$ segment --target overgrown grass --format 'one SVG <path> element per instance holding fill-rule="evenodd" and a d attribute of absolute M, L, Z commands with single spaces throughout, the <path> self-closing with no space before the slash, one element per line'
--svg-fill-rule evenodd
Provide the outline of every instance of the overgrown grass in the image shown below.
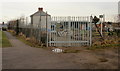
<path fill-rule="evenodd" d="M 3 40 L 0 40 L 0 46 L 5 47 L 12 47 L 12 46 L 4 32 L 0 31 L 0 37 L 3 37 L 1 39 Z"/>
<path fill-rule="evenodd" d="M 111 48 L 116 48 L 120 47 L 120 44 L 108 44 L 104 45 L 95 45 L 97 46 L 93 45 L 90 47 L 86 49 L 90 50 L 100 49 Z"/>
<path fill-rule="evenodd" d="M 101 49 L 112 48 L 116 48 L 120 47 L 120 43 L 119 45 L 120 41 L 120 37 L 117 36 L 115 32 L 114 33 L 113 31 L 114 35 L 109 36 L 105 36 L 103 37 L 105 38 L 101 39 L 97 37 L 99 36 L 96 36 L 97 38 L 94 38 L 92 46 L 86 49 L 94 50 L 97 49 Z"/>
<path fill-rule="evenodd" d="M 35 44 L 33 41 L 33 43 L 29 41 L 25 40 L 26 39 L 21 36 L 16 36 L 17 38 L 18 39 L 28 45 L 32 47 L 40 48 L 44 48 L 43 47 L 38 45 L 39 44 Z"/>
<path fill-rule="evenodd" d="M 37 43 L 32 39 L 30 38 L 29 40 L 25 40 L 27 39 L 24 34 L 20 35 L 22 34 L 16 35 L 15 31 L 11 30 L 8 30 L 11 34 L 21 41 L 27 45 L 31 46 L 32 47 L 40 48 L 44 48 L 44 46 L 39 46 L 41 45 Z"/>

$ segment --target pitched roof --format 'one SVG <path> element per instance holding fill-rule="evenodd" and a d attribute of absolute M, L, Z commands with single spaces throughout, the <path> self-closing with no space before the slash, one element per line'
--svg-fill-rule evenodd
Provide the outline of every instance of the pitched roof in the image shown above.
<path fill-rule="evenodd" d="M 41 16 L 39 15 L 44 16 L 46 16 L 46 14 L 44 11 L 38 11 L 33 14 L 29 16 L 31 17 L 34 16 Z M 48 13 L 47 15 L 50 16 Z"/>

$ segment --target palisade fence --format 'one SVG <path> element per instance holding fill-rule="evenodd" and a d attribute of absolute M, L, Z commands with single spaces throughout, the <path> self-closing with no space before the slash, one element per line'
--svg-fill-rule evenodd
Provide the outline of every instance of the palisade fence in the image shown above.
<path fill-rule="evenodd" d="M 50 47 L 54 46 L 58 47 L 57 46 L 67 47 L 72 46 L 78 47 L 83 45 L 87 45 L 90 46 L 92 41 L 92 27 L 91 29 L 92 23 L 89 16 L 83 17 L 80 16 L 76 17 L 71 16 L 65 17 L 64 16 L 62 17 L 53 16 L 52 18 L 51 16 L 51 21 L 50 23 L 46 23 L 46 27 L 44 28 L 43 29 L 41 25 L 37 26 L 39 27 L 34 27 L 34 25 L 32 24 L 28 24 L 26 20 L 26 23 L 24 18 L 24 20 L 20 19 L 19 20 L 19 33 L 21 33 L 21 32 L 27 37 L 33 37 L 39 42 L 47 46 L 51 46 Z"/>
<path fill-rule="evenodd" d="M 68 16 L 70 17 L 52 17 L 51 20 L 51 31 L 49 33 L 49 42 L 48 40 L 49 46 L 73 46 L 78 47 L 82 45 L 91 45 L 91 32 L 92 34 L 91 29 L 91 23 L 90 18 L 89 16 L 83 17 L 72 17 Z"/>

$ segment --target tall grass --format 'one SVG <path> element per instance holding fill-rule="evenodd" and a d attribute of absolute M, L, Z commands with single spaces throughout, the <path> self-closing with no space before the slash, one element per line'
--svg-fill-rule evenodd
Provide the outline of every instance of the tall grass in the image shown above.
<path fill-rule="evenodd" d="M 1 46 L 3 47 L 11 47 L 12 46 L 4 32 L 0 31 L 0 35 L 2 35 L 2 40 L 0 41 L 0 45 L 3 45 Z M 2 43 L 3 44 L 1 44 L 1 43 Z"/>

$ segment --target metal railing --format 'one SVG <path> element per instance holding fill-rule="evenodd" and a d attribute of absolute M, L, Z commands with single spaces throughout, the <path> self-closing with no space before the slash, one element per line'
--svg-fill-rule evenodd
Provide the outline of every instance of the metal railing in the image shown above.
<path fill-rule="evenodd" d="M 87 45 L 90 46 L 92 41 L 92 30 L 91 25 L 92 27 L 91 23 L 92 24 L 89 16 L 83 17 L 80 16 L 76 17 L 74 16 L 70 17 L 72 16 L 64 17 L 57 17 L 55 16 L 50 18 L 49 17 L 50 21 L 51 22 L 45 22 L 47 23 L 43 26 L 47 25 L 45 26 L 47 27 L 41 28 L 42 26 L 35 27 L 33 24 L 27 24 L 27 20 L 26 22 L 20 19 L 19 20 L 19 33 L 21 33 L 22 32 L 25 36 L 30 38 L 33 37 L 39 42 L 47 46 L 73 46 L 78 47 L 83 45 Z M 11 26 L 11 28 L 15 28 L 16 26 L 14 21 L 14 25 Z M 46 20 L 44 21 L 48 21 L 47 19 L 48 19 L 47 17 Z"/>
<path fill-rule="evenodd" d="M 74 47 L 85 45 L 91 45 L 91 32 L 92 34 L 91 29 L 91 24 L 90 17 L 86 16 L 88 17 L 73 17 L 67 16 L 69 17 L 52 17 L 51 20 L 51 31 L 49 33 L 49 42 L 48 40 L 49 46 L 76 46 Z"/>

